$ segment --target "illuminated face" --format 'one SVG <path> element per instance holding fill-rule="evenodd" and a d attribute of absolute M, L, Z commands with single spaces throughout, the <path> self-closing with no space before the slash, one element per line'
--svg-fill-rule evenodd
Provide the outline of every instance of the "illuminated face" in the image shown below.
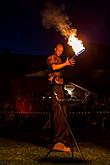
<path fill-rule="evenodd" d="M 56 55 L 59 56 L 63 53 L 63 49 L 64 49 L 62 44 L 58 44 L 55 49 Z"/>

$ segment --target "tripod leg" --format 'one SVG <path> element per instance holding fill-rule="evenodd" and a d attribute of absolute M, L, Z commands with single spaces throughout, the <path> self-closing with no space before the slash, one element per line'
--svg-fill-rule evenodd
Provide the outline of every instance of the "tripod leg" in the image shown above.
<path fill-rule="evenodd" d="M 50 120 L 50 111 L 49 114 L 48 120 L 43 127 L 42 130 L 47 129 L 45 128 L 50 128 L 51 127 Z"/>
<path fill-rule="evenodd" d="M 62 112 L 64 118 L 70 132 L 70 134 L 71 134 L 72 138 L 74 140 L 74 142 L 80 154 L 81 154 L 83 160 L 85 160 L 83 155 L 76 141 L 72 131 L 68 123 L 67 119 L 66 119 L 65 115 L 62 109 L 62 107 L 61 104 L 58 102 L 59 106 Z M 73 153 L 72 153 L 72 156 L 73 156 Z M 72 148 L 72 149 L 74 149 Z M 73 152 L 73 151 L 72 151 Z"/>
<path fill-rule="evenodd" d="M 47 158 L 49 154 L 53 151 L 53 147 L 55 146 L 52 146 L 52 147 L 48 152 L 45 157 L 45 160 Z"/>

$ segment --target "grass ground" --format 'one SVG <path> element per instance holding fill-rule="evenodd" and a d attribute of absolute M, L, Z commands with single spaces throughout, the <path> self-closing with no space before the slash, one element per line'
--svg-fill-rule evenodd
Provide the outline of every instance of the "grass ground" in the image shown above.
<path fill-rule="evenodd" d="M 73 148 L 73 155 L 74 153 L 73 160 L 71 154 L 60 152 L 51 152 L 45 160 L 45 157 L 49 150 L 46 147 L 46 146 L 48 139 L 48 131 L 46 130 L 32 130 L 26 131 L 21 130 L 23 131 L 13 131 L 5 133 L 1 133 L 0 140 L 0 165 L 50 165 L 54 164 L 58 165 L 62 164 L 66 164 L 73 165 L 71 164 L 78 165 L 83 164 L 83 165 L 87 164 L 88 165 L 110 165 L 110 133 L 109 131 L 89 130 L 75 130 L 75 136 L 79 147 L 84 156 L 85 160 L 82 160 L 82 158 L 80 152 L 78 152 L 77 148 L 74 143 Z"/>

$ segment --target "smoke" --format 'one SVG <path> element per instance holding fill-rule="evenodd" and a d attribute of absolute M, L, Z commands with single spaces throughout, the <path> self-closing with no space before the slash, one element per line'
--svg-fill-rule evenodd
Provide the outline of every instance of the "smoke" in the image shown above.
<path fill-rule="evenodd" d="M 76 37 L 77 29 L 73 28 L 72 29 L 72 24 L 69 20 L 68 16 L 65 13 L 65 9 L 64 5 L 60 6 L 56 6 L 56 5 L 50 2 L 48 2 L 47 4 L 46 2 L 44 9 L 42 11 L 41 15 L 42 19 L 42 23 L 44 27 L 48 29 L 53 28 L 60 32 L 61 34 L 67 38 L 69 37 L 71 33 L 75 33 L 74 34 Z"/>

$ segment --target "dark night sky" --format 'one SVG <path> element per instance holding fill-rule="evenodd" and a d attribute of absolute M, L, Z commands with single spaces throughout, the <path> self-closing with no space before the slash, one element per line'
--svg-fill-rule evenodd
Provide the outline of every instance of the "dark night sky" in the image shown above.
<path fill-rule="evenodd" d="M 49 53 L 51 47 L 58 41 L 62 41 L 64 38 L 54 29 L 46 29 L 43 27 L 41 18 L 40 13 L 42 10 L 45 1 L 47 0 L 39 0 L 41 1 L 33 0 L 15 0 L 17 1 L 12 0 L 7 2 L 7 4 L 4 0 L 0 6 L 0 41 L 0 50 L 7 48 L 16 53 L 34 54 L 38 55 L 47 54 Z M 74 1 L 62 0 L 57 1 L 53 0 L 54 1 L 51 1 L 59 6 L 63 3 L 66 7 L 66 13 L 74 27 L 77 28 L 79 37 L 77 37 L 84 41 L 83 42 L 83 43 L 90 42 L 101 44 L 105 44 L 110 45 L 109 30 L 110 25 L 109 24 L 109 11 L 110 9 L 108 3 L 106 1 L 90 1 L 86 2 L 79 0 Z"/>

